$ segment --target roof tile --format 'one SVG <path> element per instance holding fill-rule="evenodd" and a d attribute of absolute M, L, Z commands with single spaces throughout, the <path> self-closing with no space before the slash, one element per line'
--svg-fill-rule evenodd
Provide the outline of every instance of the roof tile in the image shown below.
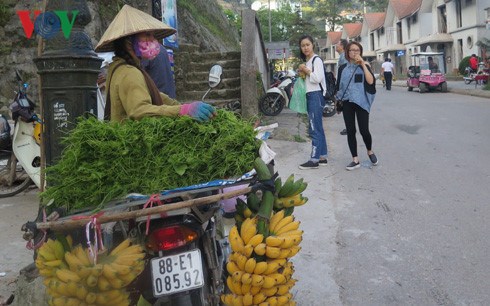
<path fill-rule="evenodd" d="M 376 12 L 372 13 L 367 13 L 363 16 L 367 24 L 369 30 L 375 30 L 383 26 L 385 20 L 386 14 L 386 12 Z"/>
<path fill-rule="evenodd" d="M 343 25 L 344 30 L 346 33 L 348 38 L 354 38 L 360 35 L 361 33 L 362 27 L 362 23 L 347 23 Z"/>
<path fill-rule="evenodd" d="M 411 15 L 419 10 L 421 6 L 422 2 L 422 0 L 390 0 L 390 3 L 394 10 L 396 17 L 401 20 L 406 17 Z"/>

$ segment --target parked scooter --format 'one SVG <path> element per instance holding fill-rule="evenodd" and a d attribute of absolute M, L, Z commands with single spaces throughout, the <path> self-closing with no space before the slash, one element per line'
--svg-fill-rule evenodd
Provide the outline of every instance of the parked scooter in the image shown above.
<path fill-rule="evenodd" d="M 12 196 L 21 192 L 26 189 L 34 182 L 38 188 L 41 186 L 40 169 L 40 147 L 41 121 L 34 110 L 35 106 L 34 102 L 28 98 L 27 93 L 28 84 L 24 83 L 18 71 L 16 71 L 16 76 L 18 84 L 18 89 L 15 93 L 15 97 L 10 105 L 10 109 L 14 123 L 14 130 L 12 135 L 10 135 L 10 126 L 5 117 L 1 116 L 2 130 L 2 137 L 0 152 L 0 198 Z"/>
<path fill-rule="evenodd" d="M 268 116 L 275 116 L 279 114 L 283 109 L 283 108 L 288 106 L 292 94 L 294 83 L 296 79 L 296 74 L 293 70 L 288 70 L 285 74 L 283 79 L 277 87 L 272 87 L 267 90 L 265 95 L 259 99 L 259 108 L 262 113 Z"/>
<path fill-rule="evenodd" d="M 480 81 L 483 84 L 487 82 L 489 73 L 488 68 L 485 72 L 485 66 L 483 62 L 480 62 L 478 66 L 478 67 L 477 71 L 475 71 L 470 67 L 469 66 L 465 68 L 465 74 L 463 77 L 465 85 L 466 84 L 470 84 L 474 81 L 476 82 Z M 479 77 L 477 76 L 481 75 L 484 77 Z"/>

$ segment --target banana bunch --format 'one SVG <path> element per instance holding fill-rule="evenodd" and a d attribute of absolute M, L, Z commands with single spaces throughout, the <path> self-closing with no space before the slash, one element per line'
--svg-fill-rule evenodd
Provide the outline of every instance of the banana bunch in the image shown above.
<path fill-rule="evenodd" d="M 97 264 L 94 263 L 87 250 L 80 245 L 73 248 L 69 251 L 63 250 L 62 257 L 57 241 L 45 243 L 39 250 L 39 255 L 36 263 L 41 275 L 46 278 L 43 281 L 49 294 L 48 305 L 129 305 L 129 295 L 124 288 L 132 282 L 144 269 L 144 259 L 145 255 L 141 246 L 136 244 L 132 246 L 129 238 L 117 246 L 111 253 L 99 254 Z M 51 259 L 50 255 L 55 255 L 55 259 Z"/>
<path fill-rule="evenodd" d="M 58 240 L 48 239 L 37 252 L 37 257 L 35 261 L 35 264 L 38 269 L 40 275 L 46 278 L 53 277 L 58 269 L 65 269 L 68 267 L 64 259 L 65 253 L 65 249 L 62 243 Z M 73 242 L 71 236 L 68 236 L 67 239 L 68 247 L 72 247 Z"/>
<path fill-rule="evenodd" d="M 221 300 L 226 305 L 295 305 L 290 292 L 296 281 L 292 277 L 294 270 L 293 264 L 287 260 L 299 251 L 298 245 L 301 240 L 301 235 L 298 236 L 297 227 L 293 235 L 286 231 L 284 236 L 276 237 L 270 236 L 265 239 L 263 235 L 257 232 L 257 218 L 246 218 L 241 225 L 240 231 L 236 225 L 230 230 L 229 239 L 232 251 L 226 266 L 229 275 L 227 279 L 227 287 L 231 293 L 222 295 Z M 284 219 L 284 211 L 271 217 L 278 230 L 286 226 L 290 228 L 289 223 L 293 222 L 291 218 Z M 274 247 L 268 245 L 273 241 L 280 240 L 281 243 L 274 243 Z M 289 247 L 282 249 L 278 246 L 283 245 Z"/>
<path fill-rule="evenodd" d="M 279 176 L 274 182 L 275 188 L 275 196 L 274 208 L 276 211 L 281 209 L 286 208 L 304 205 L 308 201 L 308 197 L 303 197 L 301 193 L 307 188 L 308 184 L 307 182 L 304 182 L 303 178 L 296 181 L 294 179 L 294 174 L 291 174 L 285 181 L 284 185 L 282 185 L 282 181 Z"/>

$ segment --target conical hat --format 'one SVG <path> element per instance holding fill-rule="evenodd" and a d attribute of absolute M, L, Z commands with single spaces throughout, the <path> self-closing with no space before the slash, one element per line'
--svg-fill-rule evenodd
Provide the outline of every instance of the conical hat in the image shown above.
<path fill-rule="evenodd" d="M 150 31 L 154 33 L 154 36 L 158 41 L 177 32 L 176 30 L 148 14 L 132 7 L 126 4 L 115 17 L 101 38 L 95 49 L 96 52 L 103 52 L 114 51 L 114 47 L 113 42 L 119 38 L 135 34 L 137 33 Z"/>

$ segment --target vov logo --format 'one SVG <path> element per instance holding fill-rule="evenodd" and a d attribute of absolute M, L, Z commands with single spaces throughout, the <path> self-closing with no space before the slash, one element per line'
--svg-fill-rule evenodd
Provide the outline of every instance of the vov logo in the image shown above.
<path fill-rule="evenodd" d="M 26 38 L 31 39 L 33 31 L 45 39 L 49 39 L 55 36 L 61 29 L 66 39 L 69 39 L 75 19 L 79 12 L 78 10 L 71 11 L 72 17 L 71 22 L 68 17 L 68 11 L 62 11 L 60 10 L 52 12 L 50 11 L 42 13 L 39 9 L 34 11 L 34 22 L 31 18 L 31 12 L 27 10 L 20 10 L 16 12 L 20 19 Z"/>

